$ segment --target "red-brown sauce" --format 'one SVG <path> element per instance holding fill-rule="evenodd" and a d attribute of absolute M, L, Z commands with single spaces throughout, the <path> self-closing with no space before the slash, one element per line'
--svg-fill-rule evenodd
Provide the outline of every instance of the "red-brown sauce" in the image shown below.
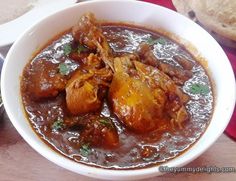
<path fill-rule="evenodd" d="M 137 27 L 120 24 L 104 24 L 102 27 L 104 34 L 114 54 L 119 55 L 134 52 L 142 41 L 146 41 L 151 37 L 155 39 L 162 37 L 165 42 L 160 42 L 154 45 L 153 51 L 155 55 L 160 61 L 177 66 L 178 64 L 173 57 L 178 54 L 185 57 L 195 65 L 192 69 L 193 76 L 183 84 L 182 90 L 191 97 L 186 105 L 186 109 L 190 115 L 191 119 L 185 123 L 182 129 L 173 127 L 169 122 L 164 121 L 160 121 L 159 126 L 156 130 L 143 134 L 138 134 L 126 128 L 112 112 L 107 99 L 103 102 L 102 110 L 95 112 L 79 116 L 71 116 L 66 109 L 65 92 L 60 92 L 59 95 L 53 98 L 38 100 L 34 100 L 26 88 L 30 83 L 29 78 L 36 69 L 40 72 L 42 71 L 41 63 L 34 63 L 44 58 L 49 63 L 44 65 L 43 69 L 47 71 L 49 76 L 57 73 L 59 64 L 65 62 L 71 65 L 71 72 L 68 76 L 73 73 L 76 69 L 82 65 L 65 54 L 63 50 L 63 45 L 72 43 L 73 39 L 70 33 L 64 34 L 57 39 L 52 41 L 34 57 L 24 70 L 21 84 L 22 88 L 22 99 L 26 114 L 32 127 L 42 140 L 54 150 L 75 161 L 89 165 L 112 169 L 126 169 L 141 168 L 160 164 L 178 156 L 196 142 L 203 133 L 209 123 L 213 109 L 213 94 L 210 79 L 205 70 L 186 50 L 175 42 L 153 31 Z M 81 133 L 80 127 L 74 126 L 61 130 L 53 130 L 52 126 L 55 120 L 59 118 L 72 121 L 77 120 L 88 121 L 92 116 L 106 118 L 113 122 L 118 133 L 120 143 L 118 147 L 112 149 L 97 147 L 85 147 L 81 149 L 80 139 Z M 191 93 L 190 86 L 197 83 L 207 85 L 209 90 L 205 95 L 193 93 Z"/>

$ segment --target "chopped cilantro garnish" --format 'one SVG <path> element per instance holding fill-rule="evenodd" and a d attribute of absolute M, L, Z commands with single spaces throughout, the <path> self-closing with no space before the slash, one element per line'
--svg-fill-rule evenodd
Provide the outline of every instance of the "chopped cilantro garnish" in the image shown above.
<path fill-rule="evenodd" d="M 59 70 L 60 74 L 64 75 L 68 75 L 69 73 L 69 68 L 67 64 L 65 63 L 60 63 L 59 66 Z"/>
<path fill-rule="evenodd" d="M 195 83 L 197 84 L 192 84 L 190 87 L 190 92 L 193 94 L 200 94 L 205 95 L 210 92 L 209 87 L 206 85 Z"/>
<path fill-rule="evenodd" d="M 84 46 L 80 44 L 76 47 L 73 47 L 69 44 L 65 44 L 63 47 L 64 54 L 67 56 L 71 53 L 73 52 L 77 52 L 79 54 L 82 52 L 84 52 L 88 50 L 89 49 Z"/>
<path fill-rule="evenodd" d="M 156 42 L 156 40 L 155 40 L 150 37 L 147 41 L 148 44 L 150 45 L 154 45 Z"/>
<path fill-rule="evenodd" d="M 63 46 L 63 50 L 65 55 L 67 56 L 72 52 L 72 48 L 70 44 L 67 44 Z"/>
<path fill-rule="evenodd" d="M 165 40 L 162 36 L 161 38 L 157 39 L 157 43 L 164 45 L 166 42 L 166 38 Z"/>
<path fill-rule="evenodd" d="M 90 153 L 91 151 L 90 146 L 87 142 L 87 144 L 83 144 L 80 148 L 80 151 L 81 155 L 87 157 Z"/>
<path fill-rule="evenodd" d="M 160 43 L 159 44 L 163 45 L 167 42 L 166 41 L 163 37 L 161 37 L 157 39 L 153 39 L 150 37 L 147 41 L 148 44 L 152 46 L 152 45 L 156 44 Z"/>
<path fill-rule="evenodd" d="M 64 127 L 64 123 L 62 119 L 58 118 L 52 125 L 51 128 L 54 130 L 62 130 Z"/>
<path fill-rule="evenodd" d="M 78 67 L 79 66 L 75 63 L 71 62 L 63 62 L 65 63 L 60 63 L 58 69 L 59 67 L 59 73 L 63 75 L 67 75 Z"/>

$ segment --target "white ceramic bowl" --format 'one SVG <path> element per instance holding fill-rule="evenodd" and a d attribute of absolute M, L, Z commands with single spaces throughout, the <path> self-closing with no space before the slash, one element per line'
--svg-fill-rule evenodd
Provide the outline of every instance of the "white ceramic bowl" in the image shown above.
<path fill-rule="evenodd" d="M 203 57 L 207 60 L 212 80 L 215 85 L 215 104 L 213 116 L 209 126 L 198 142 L 182 155 L 164 164 L 170 166 L 182 166 L 188 163 L 197 157 L 210 147 L 222 133 L 229 121 L 235 104 L 235 81 L 233 72 L 230 64 L 225 54 L 217 42 L 204 30 L 199 26 L 181 15 L 175 12 L 159 6 L 143 2 L 135 1 L 109 0 L 111 1 L 94 1 L 82 3 L 63 10 L 44 19 L 31 27 L 21 35 L 12 47 L 8 54 L 3 68 L 1 85 L 4 105 L 10 119 L 15 127 L 25 140 L 37 151 L 42 155 L 56 164 L 74 172 L 92 177 L 105 179 L 126 180 L 146 178 L 162 174 L 158 171 L 158 166 L 135 170 L 109 170 L 97 168 L 74 162 L 60 155 L 47 146 L 32 130 L 28 121 L 24 114 L 20 93 L 20 79 L 24 67 L 31 57 L 34 52 L 44 45 L 53 37 L 74 25 L 82 14 L 89 11 L 95 13 L 98 19 L 104 19 L 110 21 L 123 21 L 134 22 L 138 24 L 164 29 L 177 35 L 187 40 L 192 43 Z"/>

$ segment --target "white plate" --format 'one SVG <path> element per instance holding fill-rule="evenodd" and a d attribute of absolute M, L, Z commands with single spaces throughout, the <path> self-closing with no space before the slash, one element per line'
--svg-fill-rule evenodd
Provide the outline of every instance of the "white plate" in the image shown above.
<path fill-rule="evenodd" d="M 40 20 L 44 17 L 70 5 L 74 4 L 78 0 L 38 0 L 33 9 L 29 11 L 21 16 L 9 22 L 0 25 L 0 47 L 8 45 L 13 43 L 17 38 L 20 34 L 24 32 L 24 30 L 31 26 Z M 57 22 L 60 23 L 61 19 Z"/>

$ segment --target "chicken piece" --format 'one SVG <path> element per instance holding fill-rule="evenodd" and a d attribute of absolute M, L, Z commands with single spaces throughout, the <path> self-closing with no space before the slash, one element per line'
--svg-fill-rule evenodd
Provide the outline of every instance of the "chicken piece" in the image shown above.
<path fill-rule="evenodd" d="M 160 102 L 156 101 L 152 91 L 148 88 L 146 84 L 139 80 L 130 77 L 126 74 L 119 73 L 115 73 L 109 92 L 110 92 L 109 97 L 111 98 L 111 102 L 114 112 L 118 117 L 122 121 L 123 121 L 126 126 L 138 132 L 145 132 L 156 129 L 158 118 L 161 120 L 164 106 L 160 100 Z"/>
<path fill-rule="evenodd" d="M 113 66 L 113 62 L 111 52 L 111 50 L 107 41 L 104 35 L 103 34 L 101 26 L 92 13 L 85 13 L 80 19 L 77 25 L 72 28 L 72 34 L 75 40 L 81 44 L 84 45 L 93 50 L 96 50 L 99 54 L 106 65 L 107 66 L 114 70 Z"/>
<path fill-rule="evenodd" d="M 115 71 L 109 92 L 109 98 L 113 111 L 122 122 L 129 128 L 139 133 L 143 133 L 157 129 L 159 120 L 170 120 L 174 126 L 182 127 L 183 122 L 187 120 L 189 117 L 185 108 L 184 105 L 189 99 L 187 95 L 183 93 L 179 87 L 175 85 L 174 81 L 167 75 L 158 69 L 152 66 L 148 66 L 138 61 L 130 61 L 129 57 L 120 57 L 114 59 L 114 65 Z"/>
<path fill-rule="evenodd" d="M 101 104 L 101 102 L 98 98 L 98 86 L 92 82 L 85 80 L 88 79 L 90 75 L 88 74 L 83 75 L 81 71 L 77 71 L 75 75 L 71 78 L 74 80 L 70 80 L 70 82 L 66 88 L 66 99 L 67 107 L 70 112 L 71 113 L 75 115 L 79 114 L 83 114 L 88 112 L 95 111 L 100 108 Z"/>
<path fill-rule="evenodd" d="M 147 132 L 155 129 L 158 125 L 158 120 L 163 118 L 163 113 L 166 95 L 161 89 L 150 89 L 147 84 L 140 79 L 135 75 L 131 76 L 128 74 L 128 70 L 132 69 L 132 64 L 126 56 L 121 58 L 115 58 L 114 61 L 115 73 L 110 87 L 109 94 L 109 98 L 114 112 L 121 121 L 129 128 L 139 133 Z"/>
<path fill-rule="evenodd" d="M 97 49 L 97 45 L 98 43 L 101 44 L 105 40 L 101 30 L 100 26 L 95 17 L 94 14 L 90 13 L 87 13 L 82 16 L 81 17 L 77 25 L 72 28 L 72 34 L 75 40 L 79 42 L 81 44 L 86 46 L 90 49 Z"/>
<path fill-rule="evenodd" d="M 159 70 L 151 66 L 148 66 L 140 62 L 136 61 L 134 63 L 136 68 L 140 75 L 142 80 L 148 84 L 152 89 L 161 88 L 161 90 L 164 90 L 165 94 L 166 96 L 167 94 L 167 99 L 165 103 L 165 107 L 164 111 L 171 117 L 172 123 L 176 125 L 177 125 L 180 129 L 183 122 L 189 119 L 189 116 L 184 105 L 189 101 L 189 96 L 184 93 L 175 83 L 171 78 Z"/>
<path fill-rule="evenodd" d="M 112 73 L 110 69 L 104 68 L 102 68 L 98 69 L 99 65 L 99 61 L 98 57 L 93 54 L 92 54 L 88 57 L 87 64 L 82 69 L 78 69 L 71 78 L 66 86 L 66 99 L 67 107 L 71 114 L 75 115 L 88 113 L 89 112 L 93 112 L 97 110 L 101 107 L 103 98 L 106 90 L 106 87 L 109 86 L 109 82 L 110 82 L 112 77 Z"/>
<path fill-rule="evenodd" d="M 40 59 L 35 61 L 34 61 L 32 66 L 29 67 L 31 71 L 27 71 L 29 75 L 26 75 L 27 79 L 28 79 L 27 84 L 27 91 L 31 94 L 31 98 L 35 100 L 39 100 L 43 98 L 46 98 L 53 97 L 57 96 L 59 92 L 64 90 L 66 84 L 66 80 L 64 76 L 58 73 L 58 65 L 46 60 L 47 59 Z"/>
<path fill-rule="evenodd" d="M 190 79 L 193 75 L 191 71 L 182 69 L 172 65 L 165 63 L 160 63 L 160 64 L 159 68 L 168 75 L 174 80 L 176 84 L 181 85 L 185 84 L 183 83 Z"/>
<path fill-rule="evenodd" d="M 163 63 L 161 61 L 157 59 L 153 53 L 153 51 L 149 45 L 145 43 L 142 43 L 139 47 L 137 51 L 138 55 L 140 56 L 141 62 L 152 66 L 157 67 L 162 71 L 168 75 L 174 80 L 176 84 L 181 85 L 183 85 L 185 81 L 189 80 L 192 76 L 192 72 L 190 71 L 194 65 L 193 63 L 187 60 L 182 57 L 174 56 L 174 59 L 184 68 L 174 66 L 169 64 Z"/>
<path fill-rule="evenodd" d="M 109 149 L 116 148 L 119 144 L 119 137 L 116 129 L 114 124 L 113 123 L 109 118 L 105 118 L 97 116 L 89 116 L 81 132 L 80 138 L 80 142 L 89 144 L 90 145 L 96 147 L 108 148 Z"/>

